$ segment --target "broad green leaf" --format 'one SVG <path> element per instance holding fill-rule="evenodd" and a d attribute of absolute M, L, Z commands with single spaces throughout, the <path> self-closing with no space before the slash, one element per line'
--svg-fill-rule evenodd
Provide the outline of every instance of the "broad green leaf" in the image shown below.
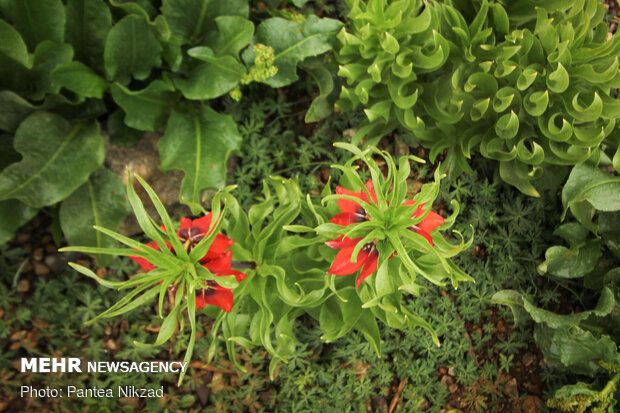
<path fill-rule="evenodd" d="M 14 24 L 23 37 L 30 50 L 34 50 L 37 44 L 45 40 L 51 40 L 58 43 L 62 43 L 64 39 L 65 23 L 65 9 L 61 0 L 0 0 L 0 9 Z"/>
<path fill-rule="evenodd" d="M 230 116 L 219 114 L 207 106 L 203 106 L 200 112 L 194 114 L 184 113 L 174 110 L 169 118 L 165 133 L 159 142 L 159 150 L 162 171 L 182 170 L 186 173 L 181 186 L 180 200 L 185 203 L 200 203 L 200 197 L 203 190 L 209 188 L 217 188 L 225 184 L 227 158 L 231 152 L 239 148 L 241 140 L 236 124 Z"/>
<path fill-rule="evenodd" d="M 124 85 L 129 83 L 132 76 L 136 79 L 143 80 L 148 77 L 153 67 L 158 67 L 161 63 L 160 55 L 162 47 L 145 19 L 136 15 L 128 15 L 121 20 L 110 30 L 106 39 L 104 55 L 106 74 L 110 80 L 115 80 Z"/>
<path fill-rule="evenodd" d="M 120 109 L 118 109 L 111 113 L 106 122 L 106 128 L 110 137 L 110 141 L 116 145 L 128 147 L 134 145 L 139 142 L 143 135 L 142 132 L 127 126 L 124 121 L 125 113 Z"/>
<path fill-rule="evenodd" d="M 207 35 L 215 29 L 214 19 L 219 16 L 237 16 L 248 17 L 249 11 L 249 6 L 247 0 L 229 0 L 225 1 L 205 0 L 163 0 L 161 10 L 163 15 L 168 22 L 172 34 L 182 39 L 183 43 L 198 44 Z"/>
<path fill-rule="evenodd" d="M 126 125 L 132 128 L 144 131 L 153 131 L 163 129 L 171 108 L 175 105 L 179 98 L 172 83 L 166 78 L 156 80 L 149 84 L 146 88 L 139 91 L 132 91 L 117 83 L 112 84 L 111 89 L 112 96 L 115 102 L 122 108 L 125 113 L 124 121 Z"/>
<path fill-rule="evenodd" d="M 227 55 L 238 57 L 240 51 L 248 45 L 252 40 L 254 32 L 254 25 L 251 21 L 239 16 L 221 16 L 214 19 L 220 34 L 215 41 L 208 43 L 218 56 Z"/>
<path fill-rule="evenodd" d="M 620 177 L 610 175 L 597 168 L 586 163 L 583 163 L 575 166 L 571 172 L 562 192 L 562 202 L 564 206 L 563 217 L 572 205 L 579 202 L 586 201 L 596 209 L 602 211 L 611 211 L 620 210 Z"/>
<path fill-rule="evenodd" d="M 554 276 L 564 278 L 576 278 L 583 277 L 594 269 L 601 256 L 601 245 L 600 240 L 595 239 L 586 243 L 584 247 L 571 249 L 561 246 L 553 246 L 548 249 L 545 254 L 546 261 L 540 267 Z"/>
<path fill-rule="evenodd" d="M 175 79 L 175 85 L 183 94 L 188 99 L 201 100 L 212 99 L 221 96 L 230 91 L 237 86 L 241 78 L 246 72 L 246 68 L 238 58 L 229 55 L 219 56 L 215 56 L 214 52 L 208 47 L 191 48 L 188 52 L 189 55 L 205 62 L 194 67 L 191 71 L 187 79 L 179 77 Z"/>
<path fill-rule="evenodd" d="M 38 209 L 29 207 L 17 200 L 5 200 L 0 202 L 0 246 L 13 237 L 16 230 L 36 215 Z"/>
<path fill-rule="evenodd" d="M 124 196 L 124 186 L 119 177 L 108 169 L 102 168 L 91 175 L 87 182 L 79 188 L 68 198 L 62 202 L 60 209 L 60 221 L 63 232 L 70 245 L 89 246 L 103 248 L 114 247 L 118 244 L 111 238 L 94 229 L 94 225 L 100 226 L 115 230 L 130 211 L 128 203 Z M 112 257 L 104 256 L 97 256 L 99 266 L 106 266 L 111 262 Z"/>
<path fill-rule="evenodd" d="M 0 199 L 18 199 L 30 206 L 36 208 L 53 204 L 64 199 L 87 180 L 90 173 L 99 168 L 104 158 L 104 147 L 98 124 L 94 122 L 71 125 L 58 115 L 38 111 L 22 122 L 15 134 L 14 147 L 24 157 L 21 161 L 4 169 L 0 175 Z"/>
<path fill-rule="evenodd" d="M 87 64 L 91 67 L 103 71 L 105 40 L 112 25 L 112 16 L 109 8 L 103 0 L 68 0 L 66 8 L 67 18 L 65 36 L 67 42 L 72 45 L 75 55 L 75 59 Z"/>
<path fill-rule="evenodd" d="M 156 17 L 157 11 L 151 2 L 151 0 L 138 0 L 134 1 L 128 0 L 109 0 L 110 4 L 116 8 L 120 9 L 127 15 L 133 15 L 144 18 L 148 20 Z"/>
<path fill-rule="evenodd" d="M 316 122 L 325 118 L 332 114 L 334 106 L 334 100 L 330 99 L 331 94 L 334 89 L 334 84 L 331 73 L 325 66 L 323 62 L 319 60 L 308 60 L 303 62 L 301 66 L 310 76 L 319 87 L 319 94 L 312 102 L 306 113 L 305 118 L 306 123 Z"/>
<path fill-rule="evenodd" d="M 12 133 L 26 117 L 36 110 L 37 108 L 29 102 L 17 94 L 10 91 L 0 91 L 0 129 Z"/>
<path fill-rule="evenodd" d="M 73 51 L 70 45 L 64 43 L 60 44 L 47 40 L 38 44 L 34 52 L 32 74 L 33 78 L 32 87 L 35 90 L 27 96 L 32 99 L 42 99 L 48 94 L 57 94 L 60 90 L 61 86 L 53 81 L 51 74 L 57 66 L 70 63 L 73 56 Z M 78 101 L 82 98 L 78 96 Z"/>
<path fill-rule="evenodd" d="M 89 67 L 79 62 L 72 62 L 70 63 L 58 65 L 51 74 L 51 80 L 58 85 L 67 89 L 81 96 L 88 98 L 96 98 L 101 99 L 107 86 L 106 80 L 99 76 Z"/>
<path fill-rule="evenodd" d="M 615 211 L 613 212 L 601 212 L 599 215 L 599 231 L 606 246 L 620 259 L 620 211 Z"/>
<path fill-rule="evenodd" d="M 3 55 L 19 63 L 25 67 L 30 67 L 30 59 L 27 47 L 19 32 L 6 22 L 0 18 L 0 38 L 3 40 L 0 43 L 0 55 Z"/>
<path fill-rule="evenodd" d="M 617 352 L 617 344 L 606 335 L 596 337 L 590 332 L 577 327 L 563 327 L 558 329 L 537 325 L 534 334 L 535 341 L 545 358 L 556 368 L 569 369 L 572 374 L 583 374 L 593 377 L 602 370 L 597 361 L 602 360 L 609 363 L 614 362 Z"/>
<path fill-rule="evenodd" d="M 514 186 L 527 195 L 535 197 L 539 197 L 540 195 L 536 189 L 531 183 L 531 178 L 525 165 L 514 160 L 506 162 L 501 161 L 499 170 L 502 180 Z"/>
<path fill-rule="evenodd" d="M 372 312 L 369 310 L 359 310 L 363 312 L 354 328 L 364 335 L 375 351 L 375 352 L 380 358 L 381 354 L 381 338 L 376 319 Z"/>
<path fill-rule="evenodd" d="M 528 314 L 523 307 L 523 300 L 521 295 L 518 291 L 512 290 L 502 290 L 495 293 L 491 298 L 491 302 L 494 304 L 498 304 L 507 305 L 510 309 L 513 315 L 515 324 L 518 325 L 520 324 L 528 318 Z"/>
<path fill-rule="evenodd" d="M 262 22 L 257 28 L 255 42 L 264 44 L 273 47 L 275 52 L 275 60 L 274 65 L 278 67 L 278 71 L 276 75 L 264 81 L 272 87 L 281 87 L 292 83 L 298 79 L 296 72 L 297 64 L 307 57 L 319 55 L 331 50 L 336 33 L 343 24 L 337 20 L 327 18 L 319 19 L 316 15 L 311 15 L 303 23 L 296 22 L 277 17 L 270 18 Z"/>

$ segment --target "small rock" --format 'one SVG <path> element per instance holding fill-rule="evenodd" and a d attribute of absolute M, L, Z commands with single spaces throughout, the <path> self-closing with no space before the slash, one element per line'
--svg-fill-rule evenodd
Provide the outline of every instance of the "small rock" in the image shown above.
<path fill-rule="evenodd" d="M 538 413 L 540 412 L 539 405 L 540 407 L 543 403 L 543 402 L 539 397 L 531 395 L 530 395 L 526 397 L 521 406 L 521 412 L 524 413 Z"/>
<path fill-rule="evenodd" d="M 66 261 L 63 255 L 59 253 L 53 253 L 45 257 L 44 262 L 55 274 L 61 274 L 65 270 L 67 266 Z"/>
<path fill-rule="evenodd" d="M 504 324 L 503 320 L 499 320 L 497 323 L 496 327 L 499 332 L 501 333 L 505 333 L 507 330 Z"/>
<path fill-rule="evenodd" d="M 134 397 L 123 397 L 118 399 L 118 403 L 123 405 L 127 405 L 132 407 L 135 409 L 139 408 L 138 407 L 139 402 L 138 398 Z"/>
<path fill-rule="evenodd" d="M 446 386 L 451 384 L 454 383 L 454 379 L 448 375 L 443 375 L 440 381 L 440 382 Z"/>
<path fill-rule="evenodd" d="M 49 243 L 53 241 L 52 236 L 48 234 L 47 234 L 43 236 L 40 241 L 41 244 L 45 244 Z"/>
<path fill-rule="evenodd" d="M 525 353 L 522 358 L 522 362 L 524 365 L 524 366 L 528 367 L 534 363 L 536 362 L 536 357 L 533 353 L 527 352 L 529 353 Z"/>
<path fill-rule="evenodd" d="M 455 393 L 458 389 L 458 385 L 454 383 L 448 386 L 448 391 L 451 393 Z"/>
<path fill-rule="evenodd" d="M 42 261 L 44 255 L 44 251 L 43 248 L 39 247 L 40 248 L 36 248 L 33 252 L 32 258 L 37 261 Z"/>
<path fill-rule="evenodd" d="M 439 370 L 438 370 L 441 375 L 445 375 L 447 373 L 447 369 L 444 367 L 440 367 Z"/>
<path fill-rule="evenodd" d="M 96 270 L 96 275 L 100 278 L 105 278 L 107 274 L 106 273 L 106 269 L 103 267 L 101 267 Z"/>
<path fill-rule="evenodd" d="M 30 284 L 28 280 L 26 279 L 20 279 L 17 285 L 17 290 L 19 293 L 23 293 L 28 291 L 30 288 Z"/>
<path fill-rule="evenodd" d="M 33 262 L 33 266 L 35 274 L 39 276 L 43 276 L 49 274 L 50 272 L 50 268 L 46 265 L 40 262 Z"/>
<path fill-rule="evenodd" d="M 17 341 L 21 340 L 26 337 L 27 333 L 27 331 L 25 330 L 20 330 L 15 332 L 9 337 L 10 341 Z"/>
<path fill-rule="evenodd" d="M 57 253 L 58 250 L 55 244 L 51 243 L 47 243 L 44 248 L 46 253 L 49 254 L 53 253 Z"/>
<path fill-rule="evenodd" d="M 204 406 L 208 405 L 207 404 L 210 392 L 209 388 L 203 384 L 200 384 L 202 385 L 196 386 L 196 392 L 198 396 L 200 403 Z"/>
<path fill-rule="evenodd" d="M 424 399 L 424 400 L 420 406 L 419 405 L 419 410 L 421 411 L 425 411 L 429 409 L 430 405 L 429 401 L 425 398 Z"/>
<path fill-rule="evenodd" d="M 450 367 L 449 369 L 448 367 L 448 375 L 452 376 L 453 378 L 455 375 L 454 367 Z"/>
<path fill-rule="evenodd" d="M 0 308 L 0 318 L 3 318 L 5 314 L 5 310 L 2 308 Z"/>
<path fill-rule="evenodd" d="M 505 389 L 506 393 L 513 396 L 517 396 L 518 394 L 518 389 L 517 382 L 516 378 L 513 378 L 507 382 L 506 385 Z"/>
<path fill-rule="evenodd" d="M 24 232 L 17 234 L 15 241 L 20 244 L 25 244 L 29 239 L 31 234 Z"/>
<path fill-rule="evenodd" d="M 104 345 L 106 349 L 113 351 L 117 350 L 117 346 L 115 340 L 111 339 L 108 339 L 105 343 Z"/>

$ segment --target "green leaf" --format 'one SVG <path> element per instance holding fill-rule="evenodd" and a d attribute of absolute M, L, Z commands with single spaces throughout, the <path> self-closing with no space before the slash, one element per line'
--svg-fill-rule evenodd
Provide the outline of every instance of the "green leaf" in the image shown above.
<path fill-rule="evenodd" d="M 499 167 L 500 176 L 504 181 L 514 186 L 527 195 L 535 197 L 540 197 L 539 193 L 531 183 L 531 178 L 526 168 L 526 165 L 515 160 L 505 161 L 500 162 L 500 169 Z"/>
<path fill-rule="evenodd" d="M 103 248 L 114 247 L 118 244 L 112 239 L 93 229 L 94 225 L 100 226 L 115 230 L 131 210 L 124 196 L 124 186 L 119 177 L 108 169 L 102 168 L 91 175 L 88 181 L 78 189 L 60 205 L 60 221 L 63 232 L 70 245 L 89 246 Z M 112 257 L 97 256 L 99 266 L 107 266 L 111 262 Z"/>
<path fill-rule="evenodd" d="M 125 116 L 123 110 L 118 109 L 111 113 L 106 122 L 106 128 L 110 138 L 110 140 L 113 144 L 127 147 L 132 146 L 138 143 L 142 137 L 142 133 L 135 129 L 129 127 L 125 124 L 123 119 Z"/>
<path fill-rule="evenodd" d="M 76 59 L 88 65 L 93 68 L 102 68 L 104 63 L 104 57 L 105 40 L 112 25 L 112 16 L 109 8 L 103 0 L 68 0 L 66 8 L 67 19 L 65 36 L 68 43 L 72 45 Z"/>
<path fill-rule="evenodd" d="M 275 52 L 275 64 L 278 68 L 277 74 L 264 82 L 273 87 L 281 87 L 292 83 L 298 79 L 296 72 L 297 63 L 310 56 L 316 56 L 331 50 L 336 32 L 342 27 L 342 23 L 337 20 L 327 18 L 319 19 L 316 15 L 311 15 L 304 21 L 300 23 L 277 17 L 270 18 L 262 22 L 257 28 L 255 42 L 271 46 Z"/>
<path fill-rule="evenodd" d="M 324 63 L 320 60 L 309 60 L 302 63 L 301 68 L 306 71 L 319 87 L 319 94 L 312 102 L 306 113 L 305 118 L 306 123 L 316 122 L 329 116 L 333 112 L 334 100 L 330 99 L 330 95 L 334 89 L 334 82 L 330 71 L 326 68 Z"/>
<path fill-rule="evenodd" d="M 605 335 L 597 338 L 590 332 L 577 327 L 563 327 L 558 329 L 537 325 L 534 334 L 535 340 L 543 355 L 554 367 L 568 369 L 573 374 L 583 374 L 593 377 L 602 370 L 597 361 L 601 360 L 610 363 L 615 361 L 617 345 L 609 336 Z"/>
<path fill-rule="evenodd" d="M 215 29 L 214 19 L 218 16 L 237 16 L 248 17 L 249 11 L 249 6 L 247 0 L 231 0 L 223 1 L 201 0 L 163 0 L 161 10 L 169 25 L 172 34 L 182 39 L 184 43 L 198 44 L 207 35 Z"/>
<path fill-rule="evenodd" d="M 53 81 L 51 74 L 57 66 L 70 63 L 73 56 L 73 52 L 71 46 L 67 44 L 60 44 L 47 40 L 38 44 L 35 50 L 34 54 L 32 74 L 33 76 L 33 87 L 34 91 L 28 95 L 32 99 L 43 99 L 48 94 L 54 94 L 59 92 L 61 86 Z M 82 98 L 78 97 L 78 101 Z"/>
<path fill-rule="evenodd" d="M 181 186 L 180 200 L 185 203 L 200 203 L 200 195 L 203 190 L 209 188 L 217 188 L 225 184 L 227 158 L 231 152 L 238 149 L 242 139 L 231 116 L 219 114 L 207 106 L 203 106 L 200 112 L 195 114 L 182 113 L 174 110 L 169 118 L 165 133 L 159 142 L 159 149 L 162 171 L 182 170 L 186 173 Z"/>
<path fill-rule="evenodd" d="M 115 80 L 122 84 L 128 84 L 132 76 L 139 80 L 144 80 L 150 75 L 152 68 L 160 66 L 161 62 L 160 56 L 162 47 L 144 18 L 134 15 L 128 15 L 121 20 L 110 30 L 106 39 L 104 55 L 106 74 L 110 80 Z"/>
<path fill-rule="evenodd" d="M 514 290 L 502 290 L 495 293 L 491 298 L 491 302 L 494 304 L 498 304 L 507 305 L 510 309 L 513 315 L 515 324 L 519 325 L 528 317 L 527 313 L 523 307 L 523 301 L 522 297 L 520 293 Z"/>
<path fill-rule="evenodd" d="M 19 63 L 25 67 L 30 67 L 30 59 L 27 47 L 19 32 L 6 22 L 0 18 L 0 38 L 3 40 L 0 43 L 0 54 L 1 54 Z"/>
<path fill-rule="evenodd" d="M 376 319 L 372 312 L 369 310 L 359 310 L 363 312 L 354 328 L 364 335 L 375 351 L 375 352 L 380 358 L 381 354 L 381 338 Z"/>
<path fill-rule="evenodd" d="M 6 200 L 4 201 L 0 201 L 0 246 L 12 238 L 16 230 L 35 216 L 39 209 L 29 207 L 17 200 Z"/>
<path fill-rule="evenodd" d="M 240 51 L 251 43 L 254 32 L 254 24 L 250 21 L 242 17 L 236 16 L 221 16 L 214 19 L 220 34 L 215 41 L 208 43 L 218 56 L 227 55 L 238 57 Z"/>
<path fill-rule="evenodd" d="M 132 128 L 144 131 L 153 131 L 163 129 L 171 109 L 179 99 L 179 97 L 174 88 L 171 81 L 165 78 L 156 80 L 151 83 L 144 89 L 137 91 L 132 91 L 117 83 L 112 84 L 111 89 L 112 96 L 115 102 L 122 108 L 125 113 L 124 121 L 126 125 Z"/>
<path fill-rule="evenodd" d="M 28 117 L 17 129 L 13 146 L 24 157 L 21 161 L 6 168 L 0 175 L 0 199 L 18 199 L 30 206 L 36 208 L 53 204 L 64 199 L 87 180 L 90 173 L 99 168 L 104 159 L 104 147 L 98 124 L 94 122 L 77 124 L 72 126 L 60 116 L 48 113 L 38 112 Z"/>
<path fill-rule="evenodd" d="M 89 98 L 97 98 L 101 99 L 107 86 L 106 80 L 99 76 L 91 69 L 87 66 L 79 62 L 73 62 L 59 65 L 51 72 L 51 80 L 60 86 L 65 88 L 81 96 Z"/>
<path fill-rule="evenodd" d="M 610 175 L 593 166 L 586 163 L 582 163 L 575 166 L 571 172 L 562 192 L 562 202 L 564 206 L 563 218 L 567 210 L 577 203 L 586 201 L 596 209 L 602 211 L 611 211 L 620 210 L 620 177 Z"/>
<path fill-rule="evenodd" d="M 227 93 L 237 86 L 242 77 L 246 72 L 245 67 L 238 58 L 229 55 L 219 56 L 215 56 L 214 51 L 207 47 L 197 47 L 189 50 L 188 55 L 205 62 L 194 67 L 190 73 L 187 79 L 179 77 L 175 79 L 175 85 L 183 94 L 188 99 L 201 100 L 212 99 L 223 95 Z"/>
<path fill-rule="evenodd" d="M 22 121 L 38 108 L 17 94 L 10 91 L 0 91 L 0 129 L 8 132 L 13 133 Z"/>
<path fill-rule="evenodd" d="M 61 0 L 0 0 L 0 9 L 14 24 L 23 37 L 30 50 L 34 50 L 35 46 L 45 40 L 50 40 L 58 43 L 62 43 L 64 39 L 65 21 L 65 10 Z"/>

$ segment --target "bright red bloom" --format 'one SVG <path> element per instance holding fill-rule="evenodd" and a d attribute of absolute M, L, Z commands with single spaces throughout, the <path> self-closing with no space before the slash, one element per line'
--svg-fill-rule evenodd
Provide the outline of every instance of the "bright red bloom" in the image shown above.
<path fill-rule="evenodd" d="M 234 275 L 239 283 L 246 277 L 245 273 L 232 269 L 232 252 L 229 248 L 234 244 L 233 240 L 218 232 L 206 253 L 199 261 L 202 265 L 215 275 L 220 276 L 227 276 Z M 209 229 L 213 215 L 209 213 L 203 217 L 193 220 L 186 218 L 182 218 L 177 235 L 187 252 L 191 251 L 204 237 L 210 235 Z M 227 312 L 231 311 L 233 303 L 233 295 L 231 289 L 224 288 L 212 280 L 207 280 L 204 288 L 196 291 L 196 308 L 201 310 L 206 304 L 215 305 Z M 156 267 L 145 258 L 134 256 L 128 257 L 149 272 Z M 154 241 L 145 245 L 160 251 L 159 247 Z M 168 249 L 172 250 L 171 245 L 166 242 Z"/>
<path fill-rule="evenodd" d="M 366 243 L 360 251 L 355 262 L 351 262 L 352 254 L 357 244 L 362 238 L 351 239 L 341 235 L 339 238 L 325 242 L 329 247 L 340 250 L 327 273 L 341 276 L 352 274 L 361 269 L 360 274 L 356 280 L 356 289 L 362 281 L 377 269 L 378 259 L 378 251 L 374 242 Z M 330 223 L 346 226 L 371 219 L 360 203 L 349 199 L 338 199 L 338 205 L 341 211 L 330 219 Z M 433 242 L 430 232 L 444 223 L 444 218 L 430 210 L 423 220 L 409 229 L 423 236 L 433 247 Z M 336 187 L 336 194 L 352 196 L 368 203 L 377 203 L 377 197 L 373 187 L 372 181 L 368 180 L 365 184 L 368 194 L 362 189 L 359 193 L 340 187 Z M 415 218 L 425 213 L 424 204 L 420 204 L 411 217 Z M 408 200 L 402 205 L 415 205 L 415 200 Z"/>

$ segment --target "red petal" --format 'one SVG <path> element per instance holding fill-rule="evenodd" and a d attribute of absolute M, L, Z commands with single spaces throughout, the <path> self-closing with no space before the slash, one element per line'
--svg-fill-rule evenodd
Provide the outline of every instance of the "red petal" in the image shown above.
<path fill-rule="evenodd" d="M 128 258 L 139 264 L 139 266 L 146 270 L 146 271 L 150 271 L 157 267 L 152 264 L 146 259 L 141 257 L 135 256 L 128 256 Z"/>
<path fill-rule="evenodd" d="M 436 228 L 444 223 L 444 218 L 440 215 L 430 210 L 426 216 L 421 222 L 416 225 L 419 230 L 423 231 L 430 232 Z"/>
<path fill-rule="evenodd" d="M 368 253 L 362 249 L 359 253 L 355 263 L 351 262 L 351 257 L 355 246 L 351 246 L 340 250 L 336 256 L 332 265 L 327 272 L 328 274 L 341 275 L 346 275 L 354 273 L 362 267 L 368 258 Z"/>
<path fill-rule="evenodd" d="M 432 237 L 429 232 L 422 230 L 418 227 L 413 227 L 415 228 L 415 232 L 427 239 L 427 240 L 431 246 L 435 245 L 433 243 Z"/>
<path fill-rule="evenodd" d="M 356 280 L 356 288 L 358 288 L 365 278 L 374 273 L 377 268 L 378 258 L 378 253 L 374 250 L 368 257 L 364 266 L 360 274 Z"/>
<path fill-rule="evenodd" d="M 184 217 L 182 217 L 180 221 L 180 225 L 179 230 L 177 233 L 177 235 L 178 235 L 180 231 L 185 229 L 189 231 L 191 227 L 192 220 L 188 218 Z"/>
<path fill-rule="evenodd" d="M 234 244 L 234 241 L 226 236 L 220 233 L 218 233 L 214 239 L 207 252 L 204 257 L 199 261 L 204 262 L 210 261 L 217 258 L 222 254 L 230 247 Z"/>
<path fill-rule="evenodd" d="M 418 217 L 423 214 L 424 210 L 423 209 L 424 204 L 420 204 L 412 215 L 412 218 L 414 218 Z M 408 206 L 412 206 L 416 204 L 416 201 L 414 200 L 408 200 L 404 202 L 403 205 Z"/>
<path fill-rule="evenodd" d="M 206 268 L 211 272 L 216 275 L 231 275 L 232 251 L 229 250 L 222 254 L 221 254 L 214 259 L 207 262 L 203 265 Z"/>
<path fill-rule="evenodd" d="M 151 263 L 145 258 L 137 256 L 128 256 L 128 258 L 129 258 L 140 265 L 140 267 L 141 267 L 147 271 L 150 271 L 157 267 Z M 159 251 L 160 249 L 157 244 L 153 241 L 149 243 L 144 244 L 147 246 L 154 249 Z"/>
<path fill-rule="evenodd" d="M 195 228 L 199 229 L 200 233 L 205 234 L 209 233 L 209 227 L 211 223 L 212 218 L 212 214 L 210 211 L 208 214 L 200 218 L 196 219 L 191 222 L 191 228 Z"/>
<path fill-rule="evenodd" d="M 377 204 L 377 197 L 371 180 L 368 180 L 365 185 L 371 197 L 375 204 Z M 361 197 L 364 201 L 369 202 L 369 200 L 368 196 L 364 190 L 362 189 L 360 192 Z"/>
<path fill-rule="evenodd" d="M 339 199 L 337 200 L 339 208 L 343 212 L 356 213 L 362 206 L 356 202 L 352 200 L 346 199 Z M 360 194 L 357 192 L 351 191 L 344 188 L 338 186 L 336 189 L 336 194 L 341 195 L 346 195 L 354 197 L 360 198 Z"/>
<path fill-rule="evenodd" d="M 227 312 L 231 311 L 233 304 L 233 295 L 231 290 L 217 285 L 209 288 L 196 291 L 196 309 L 200 309 L 207 305 L 214 305 Z"/>
<path fill-rule="evenodd" d="M 232 269 L 231 271 L 231 275 L 235 275 L 237 282 L 239 282 L 243 281 L 246 277 L 247 276 L 245 273 Z"/>
<path fill-rule="evenodd" d="M 339 238 L 325 242 L 325 244 L 331 248 L 338 249 L 344 248 L 356 245 L 362 238 L 361 237 L 359 238 L 351 239 L 342 235 Z"/>
<path fill-rule="evenodd" d="M 359 222 L 357 219 L 361 217 L 355 213 L 347 212 L 343 212 L 336 215 L 330 219 L 330 222 L 339 225 L 347 226 L 354 223 Z"/>

